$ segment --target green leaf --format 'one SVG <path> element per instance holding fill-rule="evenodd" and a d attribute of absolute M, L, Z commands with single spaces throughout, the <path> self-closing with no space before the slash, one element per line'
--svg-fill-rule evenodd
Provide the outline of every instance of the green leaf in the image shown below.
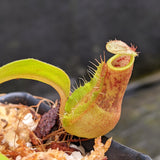
<path fill-rule="evenodd" d="M 64 112 L 64 108 L 66 101 L 69 96 L 70 90 L 70 80 L 68 76 L 64 71 L 57 67 L 41 61 L 34 59 L 22 59 L 24 60 L 20 60 L 9 63 L 5 65 L 0 68 L 0 83 L 1 83 L 14 79 L 20 79 L 18 78 L 26 79 L 30 79 L 40 81 L 49 85 L 56 89 L 56 90 L 59 94 L 61 98 L 61 107 L 60 112 L 62 113 Z"/>
<path fill-rule="evenodd" d="M 9 160 L 6 156 L 1 153 L 0 154 L 0 160 Z"/>

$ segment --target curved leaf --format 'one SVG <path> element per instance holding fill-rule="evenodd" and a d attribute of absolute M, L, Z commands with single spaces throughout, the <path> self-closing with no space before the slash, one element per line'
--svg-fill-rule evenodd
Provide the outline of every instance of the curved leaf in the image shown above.
<path fill-rule="evenodd" d="M 21 60 L 15 61 L 7 64 L 1 67 L 0 70 L 0 83 L 1 83 L 14 79 L 22 78 L 23 79 L 30 79 L 40 81 L 45 83 L 51 86 L 56 89 L 56 90 L 59 94 L 61 98 L 61 113 L 63 113 L 65 103 L 69 95 L 70 91 L 70 80 L 68 76 L 64 71 L 57 67 L 41 61 L 34 59 L 23 59 Z"/>

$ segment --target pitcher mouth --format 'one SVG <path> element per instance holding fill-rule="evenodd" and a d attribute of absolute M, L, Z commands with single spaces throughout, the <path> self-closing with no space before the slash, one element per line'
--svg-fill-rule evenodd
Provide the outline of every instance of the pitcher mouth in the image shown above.
<path fill-rule="evenodd" d="M 130 55 L 116 55 L 112 57 L 107 61 L 108 67 L 114 70 L 116 70 L 120 71 L 125 70 L 129 68 L 133 65 L 135 59 L 134 56 Z"/>

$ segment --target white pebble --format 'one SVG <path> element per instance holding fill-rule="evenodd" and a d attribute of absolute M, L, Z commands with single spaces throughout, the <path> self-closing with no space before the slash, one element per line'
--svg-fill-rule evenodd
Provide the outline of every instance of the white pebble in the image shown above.
<path fill-rule="evenodd" d="M 21 155 L 17 156 L 15 160 L 21 160 L 21 156 L 19 156 Z"/>
<path fill-rule="evenodd" d="M 74 151 L 74 153 L 73 151 L 71 155 L 66 154 L 65 156 L 67 160 L 81 160 L 83 157 L 80 152 L 76 151 Z"/>

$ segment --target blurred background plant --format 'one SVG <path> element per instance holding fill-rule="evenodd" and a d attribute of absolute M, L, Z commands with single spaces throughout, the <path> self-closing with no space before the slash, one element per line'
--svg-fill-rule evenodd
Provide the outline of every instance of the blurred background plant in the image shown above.
<path fill-rule="evenodd" d="M 149 155 L 157 160 L 160 159 L 158 156 L 160 155 L 159 149 L 160 131 L 159 127 L 160 119 L 160 73 L 160 56 L 159 52 L 160 48 L 159 41 L 160 43 L 160 21 L 160 0 L 136 0 L 132 1 L 128 0 L 86 0 L 81 0 L 55 1 L 49 0 L 45 1 L 41 0 L 19 0 L 15 1 L 1 0 L 0 5 L 0 66 L 5 64 L 14 60 L 32 57 L 55 65 L 65 70 L 70 77 L 73 83 L 80 77 L 84 75 L 87 76 L 87 67 L 90 61 L 94 62 L 95 57 L 97 59 L 105 52 L 105 43 L 112 39 L 119 39 L 129 44 L 133 44 L 138 47 L 137 51 L 141 54 L 136 60 L 131 80 L 133 81 L 129 86 L 123 103 L 122 116 L 120 122 L 114 130 L 107 136 L 112 136 L 117 140 L 122 143 Z M 53 89 L 41 83 L 25 80 L 14 80 L 0 85 L 0 93 L 15 91 L 26 91 L 36 95 L 43 96 L 50 98 L 57 97 L 57 95 L 53 96 Z M 110 53 L 106 53 L 106 59 L 110 57 Z"/>

